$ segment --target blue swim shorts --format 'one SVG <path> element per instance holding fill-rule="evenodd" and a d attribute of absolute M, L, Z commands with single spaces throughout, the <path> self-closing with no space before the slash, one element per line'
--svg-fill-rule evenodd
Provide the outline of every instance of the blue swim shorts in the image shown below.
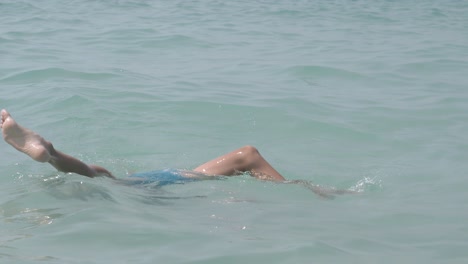
<path fill-rule="evenodd" d="M 199 177 L 198 173 L 193 172 L 174 169 L 166 169 L 162 170 L 158 170 L 146 172 L 136 173 L 129 176 L 125 182 L 125 183 L 133 185 L 134 184 L 153 184 L 157 186 L 162 186 L 172 184 L 181 184 L 200 180 L 203 177 Z"/>

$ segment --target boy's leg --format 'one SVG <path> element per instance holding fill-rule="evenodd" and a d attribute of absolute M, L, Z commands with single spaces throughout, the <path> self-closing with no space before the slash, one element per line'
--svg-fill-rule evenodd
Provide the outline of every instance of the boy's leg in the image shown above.
<path fill-rule="evenodd" d="M 2 130 L 4 140 L 19 151 L 25 153 L 33 159 L 39 162 L 47 162 L 49 163 L 60 171 L 77 173 L 85 176 L 92 177 L 103 175 L 111 178 L 115 178 L 109 171 L 99 166 L 93 165 L 88 165 L 75 158 L 54 149 L 53 145 L 38 134 L 17 124 L 16 122 L 6 110 L 2 110 L 1 115 L 0 126 Z"/>
<path fill-rule="evenodd" d="M 245 146 L 240 148 L 201 165 L 194 169 L 194 171 L 203 173 L 209 175 L 222 175 L 229 176 L 238 174 L 244 172 L 250 172 L 254 177 L 265 180 L 279 181 L 283 181 L 286 179 L 279 173 L 263 158 L 255 147 L 251 146 Z"/>

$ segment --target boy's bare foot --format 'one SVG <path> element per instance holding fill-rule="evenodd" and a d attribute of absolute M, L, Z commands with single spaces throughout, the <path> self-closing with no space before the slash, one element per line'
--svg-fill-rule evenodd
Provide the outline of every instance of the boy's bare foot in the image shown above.
<path fill-rule="evenodd" d="M 0 127 L 2 128 L 3 136 L 5 141 L 16 149 L 28 155 L 33 159 L 39 162 L 48 162 L 52 159 L 48 149 L 50 143 L 43 139 L 41 136 L 34 132 L 17 124 L 16 122 L 7 111 L 3 109 L 1 112 L 1 116 Z"/>

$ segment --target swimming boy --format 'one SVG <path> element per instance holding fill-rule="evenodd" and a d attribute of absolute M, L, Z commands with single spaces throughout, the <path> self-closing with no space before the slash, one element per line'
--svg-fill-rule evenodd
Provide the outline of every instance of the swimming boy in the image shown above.
<path fill-rule="evenodd" d="M 203 175 L 204 177 L 215 176 L 232 176 L 247 173 L 259 179 L 278 182 L 299 184 L 304 186 L 320 196 L 330 198 L 332 194 L 339 194 L 353 192 L 348 190 L 326 189 L 301 180 L 288 181 L 279 173 L 263 158 L 255 147 L 251 146 L 245 146 L 214 159 L 203 164 L 190 171 L 168 170 L 136 174 L 137 177 L 148 177 L 151 179 L 155 174 L 156 176 L 153 180 L 157 181 L 158 176 L 162 176 L 163 180 L 168 182 L 191 178 Z M 41 136 L 33 131 L 19 125 L 4 108 L 1 112 L 0 126 L 2 130 L 4 140 L 9 144 L 19 151 L 26 154 L 36 161 L 44 163 L 48 163 L 60 171 L 74 173 L 93 178 L 99 176 L 105 176 L 113 179 L 117 179 L 108 170 L 100 166 L 94 165 L 89 165 L 73 157 L 55 149 L 52 143 L 46 140 Z M 176 180 L 170 180 L 172 176 Z"/>
<path fill-rule="evenodd" d="M 19 151 L 26 154 L 36 161 L 50 164 L 60 171 L 76 173 L 88 177 L 105 176 L 111 178 L 116 178 L 106 169 L 96 165 L 89 165 L 73 157 L 55 149 L 52 143 L 46 140 L 41 136 L 33 131 L 19 125 L 11 116 L 7 111 L 3 109 L 1 115 L 0 127 L 2 128 L 3 136 L 5 141 Z M 255 147 L 249 146 L 245 146 L 196 167 L 193 171 L 202 174 L 210 176 L 217 176 L 221 175 L 228 176 L 236 175 L 247 172 L 259 179 L 275 181 L 283 181 L 286 179 L 276 171 L 260 154 Z"/>

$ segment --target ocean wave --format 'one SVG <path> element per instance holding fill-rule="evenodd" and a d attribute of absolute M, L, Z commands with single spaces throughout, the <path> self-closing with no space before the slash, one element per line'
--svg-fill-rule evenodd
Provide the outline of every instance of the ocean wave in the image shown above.
<path fill-rule="evenodd" d="M 145 40 L 140 42 L 139 45 L 146 48 L 151 47 L 151 48 L 158 47 L 183 47 L 181 46 L 191 47 L 208 48 L 212 47 L 212 44 L 206 41 L 201 40 L 193 37 L 177 34 L 172 35 L 161 36 L 151 40 Z"/>
<path fill-rule="evenodd" d="M 67 70 L 62 68 L 46 68 L 44 69 L 30 70 L 12 74 L 8 76 L 4 77 L 0 79 L 0 83 L 21 82 L 26 82 L 28 83 L 33 82 L 35 83 L 52 79 L 70 79 L 93 80 L 104 80 L 118 77 L 118 75 L 111 73 L 99 72 L 101 73 L 93 73 L 78 71 Z"/>
<path fill-rule="evenodd" d="M 368 78 L 366 76 L 357 72 L 342 69 L 333 67 L 322 66 L 310 65 L 304 65 L 302 66 L 295 66 L 289 67 L 286 71 L 298 77 L 299 78 L 303 78 L 307 79 L 312 78 L 327 78 L 331 77 L 335 78 L 348 79 L 359 80 Z"/>

